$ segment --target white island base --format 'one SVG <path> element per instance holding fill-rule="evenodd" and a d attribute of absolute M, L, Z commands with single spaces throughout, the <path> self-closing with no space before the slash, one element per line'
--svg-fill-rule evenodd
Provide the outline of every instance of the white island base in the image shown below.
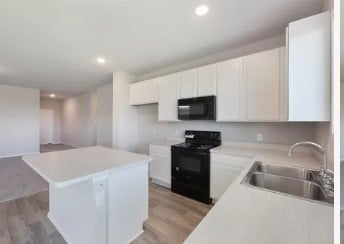
<path fill-rule="evenodd" d="M 41 175 L 49 181 L 49 210 L 48 217 L 69 244 L 121 244 L 130 242 L 143 232 L 143 223 L 148 217 L 148 163 L 151 159 L 150 157 L 121 151 L 112 149 L 107 149 L 99 147 L 94 147 L 86 149 L 75 149 L 62 152 L 55 152 L 50 155 L 52 160 L 48 160 L 47 155 L 45 154 L 25 156 L 24 160 Z M 103 169 L 99 172 L 93 168 L 94 173 L 89 174 L 87 167 L 87 162 L 81 163 L 78 153 L 81 153 L 84 157 L 88 150 L 100 150 L 97 156 L 102 155 L 103 159 L 110 154 L 119 160 L 123 160 L 123 156 L 130 155 L 126 164 L 122 162 L 115 167 L 113 158 L 108 157 L 101 163 L 101 159 L 97 160 L 90 158 L 88 162 L 94 162 L 98 161 L 98 166 Z M 56 166 L 55 173 L 58 174 L 68 161 L 65 156 L 70 157 L 75 163 L 69 166 L 71 171 L 78 169 L 81 173 L 79 178 L 72 177 L 63 181 L 58 181 L 56 175 L 52 176 L 51 174 Z M 73 175 L 73 173 L 67 171 L 65 175 Z M 104 171 L 103 165 L 110 168 Z M 45 162 L 51 165 L 42 164 L 40 162 Z M 41 156 L 38 161 L 37 156 Z M 48 177 L 49 173 L 52 177 Z"/>

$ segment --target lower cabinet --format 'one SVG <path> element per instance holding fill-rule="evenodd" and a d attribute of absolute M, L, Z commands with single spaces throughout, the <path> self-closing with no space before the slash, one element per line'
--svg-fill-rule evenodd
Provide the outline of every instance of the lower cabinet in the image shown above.
<path fill-rule="evenodd" d="M 170 147 L 153 145 L 150 145 L 150 150 L 149 155 L 154 158 L 153 159 L 150 164 L 149 174 L 151 179 L 152 179 L 152 182 L 169 188 L 171 187 L 171 152 Z"/>
<path fill-rule="evenodd" d="M 211 162 L 210 185 L 210 194 L 212 199 L 218 200 L 226 190 L 233 182 L 239 175 L 246 166 L 250 163 L 251 159 L 243 157 L 235 156 L 225 154 L 211 153 Z"/>

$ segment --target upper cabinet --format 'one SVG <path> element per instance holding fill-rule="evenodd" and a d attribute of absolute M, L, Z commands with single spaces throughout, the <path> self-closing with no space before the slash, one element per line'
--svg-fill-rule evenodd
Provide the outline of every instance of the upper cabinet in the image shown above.
<path fill-rule="evenodd" d="M 138 105 L 142 103 L 142 83 L 140 82 L 136 82 L 138 83 L 133 83 L 129 85 L 129 101 L 130 105 Z"/>
<path fill-rule="evenodd" d="M 250 55 L 244 57 L 244 78 L 246 89 L 246 119 L 249 121 L 280 121 L 280 112 L 279 114 L 280 106 L 280 49 L 274 49 L 272 50 L 266 51 Z"/>
<path fill-rule="evenodd" d="M 245 88 L 243 80 L 243 58 L 237 58 L 219 63 L 218 62 L 217 69 L 217 121 L 225 122 L 226 121 L 240 121 L 245 120 Z"/>
<path fill-rule="evenodd" d="M 209 65 L 198 68 L 197 90 L 197 96 L 205 96 L 216 95 L 217 83 L 217 79 L 216 64 L 213 64 Z"/>
<path fill-rule="evenodd" d="M 175 73 L 160 78 L 159 87 L 159 94 L 158 113 L 158 117 L 159 121 L 178 121 L 177 108 L 177 101 L 179 97 L 180 74 L 181 73 Z"/>
<path fill-rule="evenodd" d="M 159 81 L 160 78 L 155 78 L 149 80 L 133 83 L 129 85 L 129 91 L 130 91 L 129 95 L 129 99 L 130 105 L 141 105 L 146 104 L 157 103 L 159 95 L 158 91 Z"/>
<path fill-rule="evenodd" d="M 198 75 L 197 69 L 193 69 L 189 70 L 183 71 L 180 73 L 180 98 L 187 98 L 196 97 L 197 95 L 197 73 Z"/>
<path fill-rule="evenodd" d="M 288 107 L 288 121 L 330 121 L 330 112 L 331 102 L 330 91 L 331 77 L 330 73 L 331 67 L 331 41 L 330 12 L 325 12 L 320 14 L 316 15 L 290 23 L 287 29 L 287 42 L 288 92 L 289 96 Z"/>

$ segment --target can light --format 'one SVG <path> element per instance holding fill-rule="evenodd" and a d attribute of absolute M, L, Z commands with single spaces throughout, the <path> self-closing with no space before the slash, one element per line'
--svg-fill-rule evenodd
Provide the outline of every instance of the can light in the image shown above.
<path fill-rule="evenodd" d="M 49 95 L 51 98 L 55 98 L 57 96 L 55 94 L 51 94 Z"/>
<path fill-rule="evenodd" d="M 97 61 L 99 64 L 103 64 L 106 63 L 106 59 L 102 57 L 98 57 L 97 60 Z"/>
<path fill-rule="evenodd" d="M 195 14 L 199 16 L 203 16 L 207 14 L 209 10 L 209 7 L 206 5 L 201 5 L 197 7 L 196 6 L 195 13 Z"/>

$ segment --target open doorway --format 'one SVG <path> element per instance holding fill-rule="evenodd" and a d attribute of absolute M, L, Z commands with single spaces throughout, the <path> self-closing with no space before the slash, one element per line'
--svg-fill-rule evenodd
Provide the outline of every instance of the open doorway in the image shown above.
<path fill-rule="evenodd" d="M 41 109 L 40 112 L 40 143 L 41 145 L 48 144 L 52 144 L 54 141 L 54 111 L 51 109 Z"/>

